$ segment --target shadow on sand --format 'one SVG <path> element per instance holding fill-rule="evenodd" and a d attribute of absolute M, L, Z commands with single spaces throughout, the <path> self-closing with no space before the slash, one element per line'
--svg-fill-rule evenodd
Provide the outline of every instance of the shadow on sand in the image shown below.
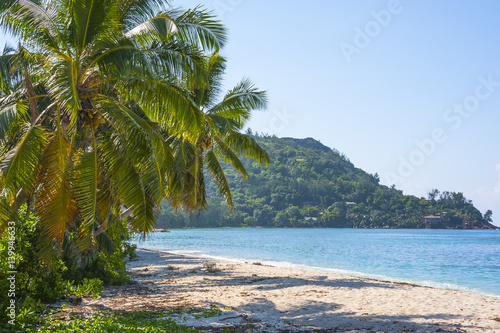
<path fill-rule="evenodd" d="M 251 301 L 238 307 L 238 313 L 246 313 L 240 316 L 245 318 L 246 323 L 272 322 L 281 322 L 298 329 L 302 328 L 305 332 L 343 332 L 348 331 L 359 332 L 465 332 L 471 330 L 488 332 L 488 328 L 468 323 L 450 324 L 451 319 L 456 322 L 465 317 L 449 314 L 440 313 L 429 315 L 385 315 L 364 313 L 360 315 L 342 310 L 342 304 L 326 301 L 303 301 L 282 311 L 271 301 L 265 298 L 248 297 Z M 346 277 L 339 279 L 330 279 L 326 276 L 320 276 L 306 279 L 292 276 L 263 277 L 255 276 L 251 277 L 240 275 L 234 271 L 215 268 L 212 272 L 208 271 L 205 265 L 209 260 L 202 258 L 196 258 L 160 253 L 159 265 L 151 267 L 145 271 L 138 266 L 132 274 L 132 278 L 140 278 L 142 281 L 128 291 L 125 285 L 122 290 L 116 292 L 142 294 L 157 293 L 162 287 L 153 285 L 148 280 L 154 281 L 159 274 L 168 285 L 169 277 L 179 281 L 193 274 L 200 276 L 210 276 L 209 279 L 200 279 L 197 283 L 191 282 L 187 287 L 178 282 L 170 286 L 169 296 L 181 297 L 185 292 L 202 291 L 215 286 L 219 287 L 249 284 L 256 290 L 281 291 L 286 292 L 289 287 L 312 286 L 318 286 L 337 289 L 341 288 L 348 292 L 352 289 L 377 288 L 396 288 L 396 285 L 374 281 Z M 189 270 L 176 269 L 176 265 L 185 265 L 187 260 L 196 267 Z M 228 307 L 228 305 L 214 301 L 209 303 L 221 307 Z M 150 310 L 162 308 L 151 304 Z M 112 293 L 103 297 L 113 297 Z M 258 332 L 268 332 L 261 328 Z M 286 333 L 287 329 L 277 330 Z"/>

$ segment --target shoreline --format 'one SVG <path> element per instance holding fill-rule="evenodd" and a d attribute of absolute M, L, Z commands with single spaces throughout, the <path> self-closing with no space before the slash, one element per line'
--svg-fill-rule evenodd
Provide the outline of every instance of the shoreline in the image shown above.
<path fill-rule="evenodd" d="M 256 329 L 247 332 L 451 332 L 500 332 L 500 298 L 466 292 L 360 278 L 331 273 L 219 260 L 181 255 L 155 250 L 137 250 L 137 258 L 127 263 L 127 270 L 133 282 L 124 286 L 109 286 L 104 289 L 103 296 L 98 300 L 84 299 L 82 308 L 134 311 L 141 310 L 155 310 L 180 307 L 209 307 L 215 305 L 223 309 L 221 316 L 206 318 L 185 317 L 178 320 L 182 325 L 202 327 L 208 331 L 219 331 L 225 327 L 251 326 Z"/>
<path fill-rule="evenodd" d="M 458 285 L 432 281 L 410 280 L 410 281 L 400 278 L 382 275 L 372 274 L 355 271 L 350 271 L 339 269 L 311 266 L 300 264 L 295 264 L 284 261 L 261 260 L 255 259 L 235 258 L 204 254 L 199 255 L 190 253 L 186 253 L 182 251 L 176 251 L 160 250 L 148 248 L 137 247 L 137 250 L 162 253 L 196 258 L 210 260 L 216 260 L 245 264 L 252 264 L 258 262 L 265 266 L 280 268 L 286 268 L 304 270 L 314 272 L 335 274 L 347 277 L 353 277 L 377 282 L 388 283 L 392 283 L 420 287 L 448 290 L 459 291 L 486 296 L 492 297 L 500 299 L 500 294 L 495 294 L 480 290 Z M 290 265 L 280 265 L 280 263 L 287 263 Z M 202 253 L 202 251 L 195 251 Z"/>
<path fill-rule="evenodd" d="M 338 270 L 304 265 L 293 264 L 289 267 L 269 264 L 269 261 L 262 261 L 249 259 L 246 261 L 243 259 L 234 259 L 209 255 L 199 255 L 201 256 L 185 254 L 180 251 L 178 252 L 174 251 L 156 250 L 144 248 L 137 248 L 137 250 L 148 252 L 152 252 L 196 258 L 233 262 L 243 264 L 248 264 L 279 268 L 286 268 L 316 272 L 330 273 L 343 276 L 347 278 L 359 278 L 365 280 L 384 283 L 391 283 L 416 287 L 461 291 L 487 296 L 500 298 L 500 295 L 493 295 L 479 292 L 475 292 L 471 290 L 466 290 L 447 288 L 443 288 L 413 283 L 387 279 L 379 279 L 371 277 L 367 277 L 369 274 L 358 272 L 353 272 L 354 274 L 343 273 Z M 359 276 L 361 275 L 368 275 L 366 276 Z"/>

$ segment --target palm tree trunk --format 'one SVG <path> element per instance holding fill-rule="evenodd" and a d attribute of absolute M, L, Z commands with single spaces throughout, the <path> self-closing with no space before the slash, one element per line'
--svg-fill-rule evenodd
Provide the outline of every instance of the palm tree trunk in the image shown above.
<path fill-rule="evenodd" d="M 24 203 L 26 203 L 29 197 L 29 195 L 22 189 L 20 190 L 19 190 L 16 196 L 15 203 L 15 210 L 13 211 L 17 212 Z"/>
<path fill-rule="evenodd" d="M 39 115 L 38 107 L 37 102 L 36 93 L 33 86 L 27 70 L 25 68 L 25 77 L 24 77 L 26 89 L 27 96 L 29 99 L 30 108 L 31 112 L 31 123 L 34 124 L 37 119 Z"/>
<path fill-rule="evenodd" d="M 94 232 L 94 237 L 95 237 L 106 231 L 108 227 L 107 228 L 107 224 L 101 224 Z M 133 211 L 133 210 L 129 208 L 125 212 L 121 213 L 120 218 L 122 220 L 132 215 Z"/>

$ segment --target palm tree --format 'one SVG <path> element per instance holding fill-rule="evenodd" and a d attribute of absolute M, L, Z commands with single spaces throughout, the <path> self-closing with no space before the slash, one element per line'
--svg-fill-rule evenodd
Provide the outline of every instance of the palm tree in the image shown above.
<path fill-rule="evenodd" d="M 265 92 L 257 90 L 249 79 L 244 79 L 224 95 L 221 101 L 216 101 L 221 92 L 222 79 L 226 66 L 226 60 L 215 51 L 207 60 L 205 68 L 208 85 L 195 88 L 192 96 L 193 102 L 204 116 L 204 123 L 200 132 L 194 141 L 186 140 L 182 136 L 173 138 L 174 158 L 180 166 L 175 177 L 171 178 L 177 188 L 170 192 L 169 198 L 173 206 L 182 206 L 188 209 L 201 209 L 207 207 L 205 179 L 205 170 L 210 174 L 221 196 L 225 198 L 231 209 L 233 205 L 231 191 L 221 163 L 228 163 L 244 177 L 249 177 L 239 156 L 251 158 L 266 166 L 269 162 L 269 154 L 249 135 L 241 133 L 253 110 L 267 109 L 267 98 Z"/>
<path fill-rule="evenodd" d="M 226 41 L 226 30 L 211 14 L 200 8 L 184 11 L 170 8 L 163 0 L 13 0 L 1 2 L 0 9 L 0 25 L 20 39 L 20 47 L 14 52 L 7 52 L 2 58 L 0 116 L 0 228 L 5 227 L 5 221 L 27 201 L 39 215 L 45 244 L 41 253 L 45 260 L 49 258 L 53 248 L 61 249 L 65 234 L 69 230 L 77 235 L 77 245 L 82 251 L 98 247 L 99 235 L 125 217 L 134 231 L 149 232 L 154 226 L 155 210 L 161 199 L 174 189 L 174 152 L 165 138 L 181 134 L 184 140 L 196 141 L 206 125 L 207 118 L 190 97 L 195 90 L 207 86 L 205 54 L 219 50 Z"/>

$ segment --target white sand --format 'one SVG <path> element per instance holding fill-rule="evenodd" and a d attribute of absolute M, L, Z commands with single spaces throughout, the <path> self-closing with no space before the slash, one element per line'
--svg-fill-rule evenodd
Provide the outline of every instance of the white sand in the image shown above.
<path fill-rule="evenodd" d="M 322 328 L 322 332 L 479 332 L 500 333 L 500 298 L 465 292 L 407 285 L 291 268 L 283 268 L 191 257 L 151 251 L 137 250 L 138 258 L 127 264 L 128 272 L 135 283 L 125 286 L 105 288 L 103 297 L 97 300 L 85 299 L 83 305 L 105 309 L 128 310 L 160 309 L 178 307 L 208 307 L 213 304 L 227 308 L 221 316 L 204 319 L 196 319 L 190 316 L 180 322 L 186 325 L 219 327 L 251 324 L 266 332 L 314 331 Z M 214 263 L 218 272 L 212 273 L 203 266 L 207 263 Z"/>

